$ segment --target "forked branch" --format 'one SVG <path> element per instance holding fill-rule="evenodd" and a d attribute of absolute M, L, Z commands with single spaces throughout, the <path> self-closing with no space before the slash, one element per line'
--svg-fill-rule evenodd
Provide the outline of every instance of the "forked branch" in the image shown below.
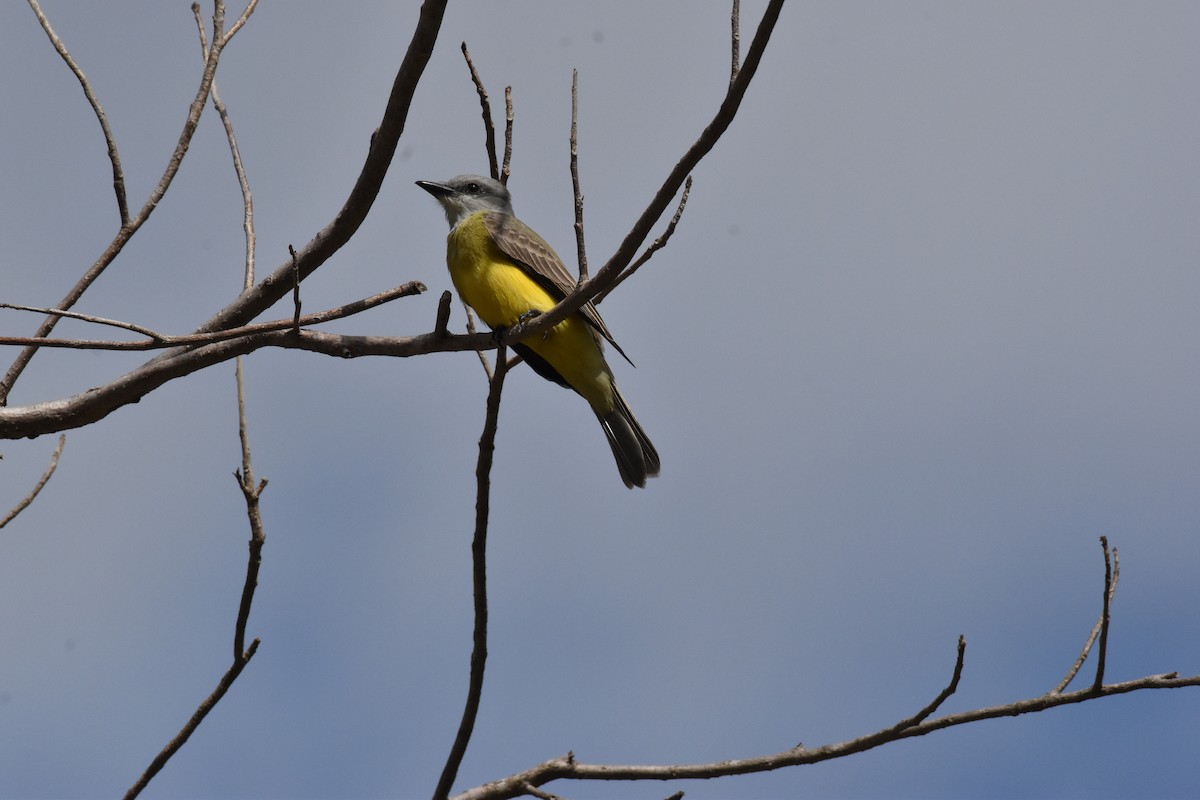
<path fill-rule="evenodd" d="M 473 646 L 470 661 L 468 694 L 460 724 L 433 796 L 437 800 L 442 800 L 448 796 L 471 738 L 481 699 L 487 654 L 488 614 L 486 551 L 490 505 L 490 480 L 504 379 L 508 369 L 505 346 L 500 346 L 497 353 L 495 370 L 491 377 L 483 430 L 480 438 L 476 472 L 477 485 L 475 527 L 472 544 L 474 615 Z"/>
<path fill-rule="evenodd" d="M 548 760 L 520 773 L 470 789 L 456 796 L 454 800 L 498 800 L 532 794 L 530 787 L 539 787 L 556 780 L 616 780 L 625 781 L 691 779 L 706 779 L 763 772 L 831 760 L 939 730 L 989 719 L 1035 713 L 1062 706 L 1147 689 L 1171 689 L 1200 685 L 1200 675 L 1181 677 L 1172 672 L 1116 683 L 1098 683 L 1070 693 L 1063 693 L 1057 689 L 1038 697 L 931 718 L 932 714 L 957 690 L 963 673 L 965 640 L 960 636 L 956 661 L 951 681 L 931 702 L 915 714 L 879 731 L 846 741 L 810 749 L 801 745 L 770 755 L 705 763 L 658 765 L 589 764 L 578 760 L 573 753 Z M 1106 577 L 1103 605 L 1107 612 L 1115 585 L 1105 540 Z M 1102 628 L 1098 660 L 1104 658 L 1107 644 L 1103 631 L 1108 628 L 1106 622 Z"/>

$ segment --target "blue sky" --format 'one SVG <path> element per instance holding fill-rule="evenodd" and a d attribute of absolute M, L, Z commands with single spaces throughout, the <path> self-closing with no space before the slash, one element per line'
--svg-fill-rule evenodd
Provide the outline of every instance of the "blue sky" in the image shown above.
<path fill-rule="evenodd" d="M 737 121 L 698 170 L 688 209 L 669 247 L 601 306 L 607 323 L 638 367 L 613 364 L 624 393 L 662 455 L 663 475 L 642 492 L 625 490 L 586 403 L 522 369 L 509 376 L 497 441 L 490 548 L 492 641 L 483 706 L 457 788 L 504 776 L 569 750 L 592 762 L 701 762 L 837 741 L 880 729 L 924 706 L 948 680 L 958 634 L 968 637 L 966 673 L 946 712 L 1002 703 L 1048 691 L 1071 664 L 1099 611 L 1103 533 L 1122 553 L 1107 674 L 1114 680 L 1200 668 L 1196 594 L 1200 517 L 1200 106 L 1194 99 L 1200 8 L 1191 3 L 789 3 Z M 260 351 L 246 361 L 251 434 L 269 536 L 249 633 L 264 643 L 228 696 L 151 786 L 145 797 L 421 797 L 431 793 L 462 708 L 470 643 L 470 545 L 475 455 L 487 385 L 473 353 L 346 361 L 306 353 Z M 57 476 L 0 541 L 0 795 L 40 798 L 121 794 L 226 670 L 246 556 L 232 363 L 175 382 L 69 437 Z M 466 40 L 497 105 L 511 83 L 517 110 L 512 188 L 517 213 L 569 259 L 574 252 L 567 142 L 572 67 L 580 70 L 580 153 L 590 263 L 602 263 L 720 102 L 729 71 L 726 3 L 452 3 L 382 193 L 357 237 L 303 285 L 306 311 L 338 305 L 412 279 L 431 291 L 328 326 L 339 333 L 417 334 L 431 329 L 446 275 L 442 211 L 412 181 L 486 170 L 478 105 L 457 47 Z M 1188 797 L 1200 782 L 1193 750 L 1199 693 L 1185 690 L 1133 695 L 933 734 L 832 763 L 710 783 L 549 786 L 571 798 L 730 797 Z M 353 184 L 416 17 L 416 3 L 264 3 L 225 53 L 218 76 L 254 190 L 260 271 L 272 269 L 330 220 Z M 1 301 L 52 305 L 106 247 L 118 224 L 102 137 L 77 85 L 24 5 L 0 6 Z M 182 333 L 234 297 L 241 283 L 241 208 L 222 129 L 209 108 L 170 194 L 77 310 Z M 201 73 L 189 4 L 44 2 L 46 13 L 90 78 L 111 119 L 135 209 L 161 175 Z M 139 355 L 45 351 L 36 358 L 9 400 L 15 406 L 76 394 L 138 365 Z M 13 504 L 42 473 L 55 437 L 3 443 L 1 508 Z M 36 318 L 4 310 L 0 333 L 28 335 Z M 747 43 L 762 3 L 743 3 Z M 94 328 L 63 322 L 60 334 L 96 335 Z"/>

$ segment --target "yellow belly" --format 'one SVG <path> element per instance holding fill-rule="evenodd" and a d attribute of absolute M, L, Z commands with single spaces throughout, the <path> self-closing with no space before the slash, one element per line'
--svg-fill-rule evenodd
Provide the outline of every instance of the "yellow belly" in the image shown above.
<path fill-rule="evenodd" d="M 529 310 L 548 311 L 556 304 L 554 298 L 515 264 L 493 243 L 480 214 L 475 214 L 463 221 L 452 230 L 448 238 L 447 262 L 453 283 L 460 296 L 490 328 L 511 327 Z M 612 376 L 595 336 L 585 320 L 578 314 L 573 314 L 542 336 L 536 336 L 521 342 L 548 362 L 600 414 L 613 409 Z"/>

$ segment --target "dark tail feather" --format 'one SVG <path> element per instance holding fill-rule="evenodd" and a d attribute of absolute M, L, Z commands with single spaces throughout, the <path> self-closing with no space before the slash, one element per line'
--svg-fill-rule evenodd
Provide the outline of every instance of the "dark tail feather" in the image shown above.
<path fill-rule="evenodd" d="M 660 460 L 657 452 L 620 393 L 614 385 L 614 409 L 605 415 L 597 415 L 613 453 L 623 481 L 628 488 L 644 487 L 648 477 L 658 476 L 660 469 Z"/>

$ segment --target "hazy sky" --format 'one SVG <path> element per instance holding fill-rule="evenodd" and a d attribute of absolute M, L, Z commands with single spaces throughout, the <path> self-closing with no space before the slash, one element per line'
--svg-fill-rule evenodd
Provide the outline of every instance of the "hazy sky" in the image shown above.
<path fill-rule="evenodd" d="M 1107 673 L 1112 681 L 1200 668 L 1200 313 L 1200 4 L 1032 2 L 789 3 L 737 121 L 697 171 L 690 203 L 671 244 L 601 306 L 609 326 L 638 367 L 613 362 L 622 390 L 662 455 L 662 475 L 643 491 L 626 491 L 587 404 L 521 368 L 507 382 L 493 473 L 490 662 L 479 723 L 456 788 L 502 777 L 569 750 L 588 762 L 692 763 L 837 742 L 886 727 L 926 705 L 949 680 L 957 635 L 968 637 L 966 673 L 947 713 L 1035 696 L 1053 687 L 1071 664 L 1100 610 L 1103 533 L 1122 554 Z M 463 708 L 471 630 L 470 561 L 475 459 L 487 385 L 473 353 L 353 361 L 265 349 L 247 359 L 250 429 L 269 538 L 248 633 L 264 641 L 233 690 L 149 788 L 147 798 L 422 797 L 431 793 Z M 232 362 L 170 384 L 88 428 L 70 432 L 58 472 L 38 501 L 0 536 L 0 797 L 111 797 L 124 792 L 227 669 L 249 533 L 232 471 L 239 465 Z M 445 288 L 443 213 L 412 181 L 486 170 L 478 103 L 457 47 L 466 40 L 498 107 L 509 83 L 517 103 L 512 188 L 517 213 L 573 262 L 568 147 L 571 68 L 580 69 L 580 153 L 590 263 L 601 265 L 721 101 L 729 71 L 727 3 L 452 3 L 383 190 L 357 237 L 303 285 L 305 310 L 335 306 L 414 279 L 431 291 L 326 327 L 335 332 L 406 335 L 430 331 Z M 1192 797 L 1200 780 L 1194 747 L 1200 690 L 1136 694 L 947 731 L 822 765 L 708 783 L 547 786 L 570 798 L 885 797 Z M 417 15 L 417 3 L 264 2 L 224 55 L 218 75 L 254 191 L 260 273 L 274 268 L 332 219 L 354 183 Z M 0 4 L 0 301 L 52 305 L 104 249 L 119 225 L 102 136 L 77 84 L 23 3 Z M 236 295 L 242 280 L 241 202 L 220 123 L 209 108 L 175 183 L 146 226 L 76 308 L 173 332 L 189 331 Z M 189 3 L 43 2 L 46 13 L 93 83 L 116 135 L 135 209 L 165 168 L 202 70 Z M 42 351 L 11 395 L 16 406 L 70 395 L 120 376 L 145 356 Z M 56 437 L 1 443 L 0 513 L 41 475 Z M 28 335 L 37 317 L 0 311 L 0 333 Z M 743 41 L 748 44 L 763 4 L 747 0 Z M 61 335 L 112 335 L 78 323 L 62 323 Z"/>

